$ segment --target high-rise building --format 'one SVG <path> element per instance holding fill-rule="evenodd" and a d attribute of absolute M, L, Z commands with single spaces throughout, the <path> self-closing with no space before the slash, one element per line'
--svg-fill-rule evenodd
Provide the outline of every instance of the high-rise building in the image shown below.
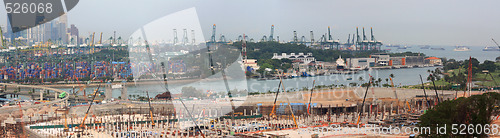
<path fill-rule="evenodd" d="M 63 15 L 59 17 L 59 19 L 58 34 L 60 38 L 62 43 L 66 44 L 68 42 L 68 38 L 66 34 L 67 32 L 67 16 L 68 15 L 64 14 Z"/>
<path fill-rule="evenodd" d="M 76 39 L 74 41 L 78 40 L 78 42 L 82 42 L 77 38 L 81 38 L 79 36 L 79 31 L 77 27 L 73 24 L 71 24 L 69 30 L 68 30 L 70 34 L 70 36 L 75 36 L 77 37 L 73 39 Z"/>

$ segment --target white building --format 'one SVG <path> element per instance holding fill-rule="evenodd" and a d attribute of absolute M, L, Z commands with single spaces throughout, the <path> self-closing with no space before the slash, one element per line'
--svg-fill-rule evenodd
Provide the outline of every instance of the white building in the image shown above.
<path fill-rule="evenodd" d="M 381 66 L 388 66 L 389 64 L 390 59 L 390 55 L 389 55 L 386 53 L 376 53 L 378 54 L 374 54 L 370 55 L 370 58 L 375 58 L 378 65 Z"/>
<path fill-rule="evenodd" d="M 280 55 L 279 55 L 276 53 L 274 53 L 272 59 L 282 59 L 284 58 L 289 59 L 293 61 L 298 60 L 302 61 L 306 64 L 307 64 L 313 61 L 316 61 L 312 54 L 313 53 L 307 53 L 307 55 L 306 55 L 303 53 L 297 53 L 299 54 L 291 53 L 292 54 L 283 53 Z"/>
<path fill-rule="evenodd" d="M 249 67 L 253 70 L 258 70 L 260 68 L 257 64 L 257 60 L 255 59 L 247 59 L 245 60 L 247 61 L 243 60 L 244 66 L 245 64 L 245 67 Z M 249 68 L 245 68 L 247 69 Z"/>
<path fill-rule="evenodd" d="M 350 70 L 361 69 L 367 69 L 367 68 L 375 66 L 376 60 L 375 58 L 347 58 L 346 60 L 347 64 L 347 68 L 352 69 Z"/>

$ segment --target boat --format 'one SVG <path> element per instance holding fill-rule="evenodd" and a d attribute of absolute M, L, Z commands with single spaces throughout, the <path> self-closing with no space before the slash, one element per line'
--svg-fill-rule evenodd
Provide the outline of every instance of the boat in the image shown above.
<path fill-rule="evenodd" d="M 430 48 L 433 50 L 445 50 L 445 49 L 440 47 L 438 48 Z"/>
<path fill-rule="evenodd" d="M 484 48 L 483 51 L 500 51 L 500 48 L 498 47 L 488 46 Z"/>
<path fill-rule="evenodd" d="M 388 45 L 385 47 L 400 47 L 400 45 Z"/>
<path fill-rule="evenodd" d="M 407 46 L 401 46 L 403 47 L 398 47 L 398 49 L 407 49 L 409 47 Z"/>
<path fill-rule="evenodd" d="M 121 84 L 114 84 L 116 85 L 112 85 L 112 89 L 118 89 L 123 87 L 123 85 Z"/>
<path fill-rule="evenodd" d="M 426 46 L 421 46 L 420 49 L 429 49 L 431 47 L 428 45 L 424 45 Z"/>
<path fill-rule="evenodd" d="M 470 51 L 470 48 L 469 48 L 465 46 L 458 46 L 452 51 Z"/>
<path fill-rule="evenodd" d="M 340 54 L 339 57 L 336 61 L 336 67 L 337 65 L 336 69 L 339 70 L 344 70 L 346 68 L 345 61 L 341 58 Z"/>

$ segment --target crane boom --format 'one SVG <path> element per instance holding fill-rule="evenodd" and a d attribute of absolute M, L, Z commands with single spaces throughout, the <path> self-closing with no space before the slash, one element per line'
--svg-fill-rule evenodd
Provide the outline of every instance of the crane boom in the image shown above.
<path fill-rule="evenodd" d="M 82 122 L 80 126 L 80 128 L 82 128 L 82 133 L 84 129 L 83 128 L 84 128 L 84 124 L 89 112 L 91 108 L 91 106 L 93 102 L 94 101 L 98 91 L 100 90 L 98 89 L 102 86 L 100 85 L 98 85 L 97 89 L 95 91 L 93 96 L 92 101 L 90 104 L 88 109 L 87 110 Z"/>
<path fill-rule="evenodd" d="M 395 88 L 394 85 L 393 81 L 391 77 L 388 78 L 391 80 L 391 85 L 393 89 L 394 95 L 395 93 L 395 98 L 398 99 L 397 93 Z"/>
<path fill-rule="evenodd" d="M 492 41 L 500 48 L 500 46 L 492 37 Z"/>
<path fill-rule="evenodd" d="M 282 81 L 280 80 L 276 94 L 276 96 L 274 100 L 273 106 L 270 116 L 277 115 L 275 114 L 276 104 L 277 100 L 281 85 Z"/>
<path fill-rule="evenodd" d="M 309 100 L 307 112 L 310 116 L 311 114 L 311 106 L 312 96 L 315 86 L 315 80 L 313 80 L 313 83 L 310 95 Z"/>

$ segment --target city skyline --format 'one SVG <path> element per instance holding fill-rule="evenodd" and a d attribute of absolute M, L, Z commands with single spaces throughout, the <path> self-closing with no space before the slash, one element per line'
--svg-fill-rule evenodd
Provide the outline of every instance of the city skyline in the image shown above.
<path fill-rule="evenodd" d="M 488 1 L 480 3 L 467 1 L 413 1 L 408 2 L 390 1 L 323 1 L 306 2 L 300 1 L 274 1 L 270 2 L 264 1 L 238 2 L 218 0 L 214 1 L 176 1 L 149 3 L 123 2 L 108 1 L 95 5 L 95 1 L 89 0 L 80 2 L 73 10 L 68 13 L 68 25 L 75 24 L 80 30 L 80 36 L 86 36 L 91 32 L 104 32 L 104 38 L 112 36 L 114 31 L 123 38 L 127 37 L 140 27 L 163 16 L 193 7 L 196 9 L 205 40 L 210 40 L 213 24 L 217 24 L 217 38 L 221 33 L 228 39 L 234 40 L 243 33 L 256 40 L 260 40 L 263 35 L 269 36 L 271 25 L 275 25 L 275 36 L 279 36 L 281 41 L 291 41 L 293 37 L 293 31 L 297 31 L 299 39 L 303 35 L 310 41 L 309 31 L 314 31 L 315 39 L 318 40 L 322 34 L 327 33 L 327 26 L 331 27 L 333 39 L 345 43 L 349 34 L 355 33 L 355 27 L 368 29 L 373 26 L 375 38 L 386 44 L 433 45 L 439 45 L 494 46 L 490 39 L 500 37 L 500 27 L 495 25 L 500 19 L 492 18 L 488 14 L 500 12 L 495 6 L 498 1 Z M 2 19 L 6 19 L 4 6 L 0 13 Z M 135 5 L 134 10 L 128 10 L 124 7 Z M 110 11 L 108 7 L 117 7 Z M 165 38 L 166 42 L 173 38 Z M 4 27 L 6 22 L 0 22 Z M 90 11 L 88 7 L 94 7 Z M 366 30 L 368 35 L 370 30 Z"/>

